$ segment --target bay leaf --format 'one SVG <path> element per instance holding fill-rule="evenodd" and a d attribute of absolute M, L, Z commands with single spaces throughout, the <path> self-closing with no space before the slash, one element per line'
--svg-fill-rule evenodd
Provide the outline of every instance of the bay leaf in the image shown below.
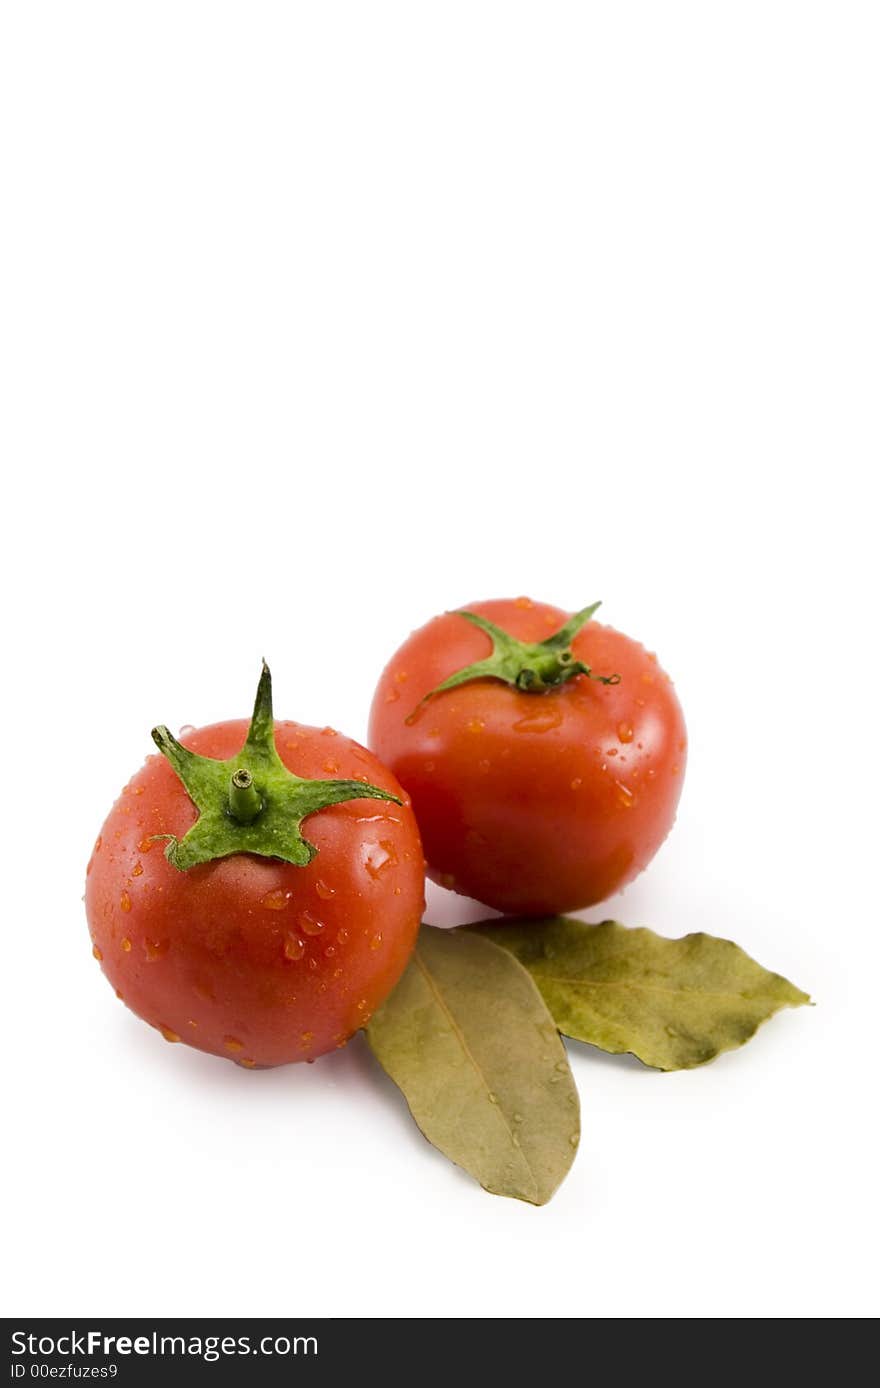
<path fill-rule="evenodd" d="M 393 993 L 372 1018 L 365 1032 L 376 1058 L 402 1092 L 421 1131 L 432 1144 L 475 1177 L 488 1191 L 541 1205 L 547 1202 L 569 1169 L 579 1141 L 579 1106 L 576 1088 L 557 1029 L 533 980 L 509 951 L 478 935 L 423 926 L 410 964 Z"/>
<path fill-rule="evenodd" d="M 696 1067 L 749 1040 L 761 1024 L 781 1008 L 806 1004 L 811 999 L 784 978 L 765 969 L 733 943 L 701 932 L 670 940 L 644 928 L 628 928 L 612 920 L 593 925 L 562 916 L 548 919 L 487 922 L 467 928 L 505 948 L 528 970 L 541 992 L 561 1033 L 614 1053 L 631 1052 L 648 1066 L 667 1071 Z"/>

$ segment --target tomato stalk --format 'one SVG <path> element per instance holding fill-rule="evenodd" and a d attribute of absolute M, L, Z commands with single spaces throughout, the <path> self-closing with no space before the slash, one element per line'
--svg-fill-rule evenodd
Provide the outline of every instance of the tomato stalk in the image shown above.
<path fill-rule="evenodd" d="M 263 809 L 263 801 L 254 784 L 251 772 L 245 767 L 240 767 L 233 774 L 230 780 L 228 803 L 228 810 L 233 819 L 244 824 L 251 823 Z"/>
<path fill-rule="evenodd" d="M 490 655 L 454 673 L 427 694 L 407 721 L 413 721 L 424 703 L 438 694 L 468 682 L 489 678 L 499 680 L 529 694 L 546 693 L 557 688 L 579 674 L 607 686 L 620 683 L 620 674 L 598 675 L 583 661 L 576 659 L 570 645 L 601 604 L 596 602 L 573 615 L 558 631 L 540 643 L 530 643 L 519 640 L 489 620 L 470 611 L 462 610 L 456 613 L 487 634 L 493 644 Z"/>
<path fill-rule="evenodd" d="M 400 805 L 398 797 L 374 785 L 356 780 L 306 780 L 289 771 L 276 752 L 270 671 L 264 661 L 247 738 L 240 754 L 225 761 L 204 757 L 183 746 L 164 725 L 152 729 L 153 740 L 174 769 L 200 814 L 195 824 L 180 840 L 171 834 L 154 836 L 168 841 L 164 852 L 170 863 L 182 870 L 236 853 L 251 853 L 305 867 L 318 851 L 302 834 L 301 823 L 307 816 L 332 805 L 362 798 L 384 799 Z"/>

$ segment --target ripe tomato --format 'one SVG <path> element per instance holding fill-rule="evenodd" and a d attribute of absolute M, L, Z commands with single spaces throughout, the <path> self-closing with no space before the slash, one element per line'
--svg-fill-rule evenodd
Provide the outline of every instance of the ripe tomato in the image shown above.
<path fill-rule="evenodd" d="M 423 839 L 429 875 L 437 882 L 506 913 L 538 915 L 577 909 L 602 901 L 635 877 L 651 860 L 673 823 L 685 766 L 686 738 L 683 714 L 669 679 L 643 646 L 610 627 L 590 621 L 570 640 L 543 654 L 532 644 L 518 684 L 481 677 L 438 691 L 436 687 L 465 667 L 492 659 L 493 637 L 456 612 L 431 620 L 404 643 L 381 675 L 371 710 L 369 743 L 410 794 Z M 562 610 L 522 598 L 477 603 L 469 611 L 501 629 L 495 647 L 512 679 L 523 662 L 499 640 L 506 633 L 524 643 L 543 643 L 570 619 Z M 571 674 L 583 662 L 594 675 Z"/>
<path fill-rule="evenodd" d="M 404 968 L 415 941 L 424 902 L 424 866 L 417 826 L 408 800 L 393 776 L 370 752 L 342 735 L 290 722 L 273 723 L 277 750 L 286 769 L 308 779 L 349 778 L 402 798 L 402 805 L 384 799 L 350 798 L 308 815 L 302 829 L 317 852 L 305 866 L 240 851 L 180 870 L 167 859 L 157 834 L 182 839 L 200 814 L 171 764 L 156 754 L 134 775 L 105 821 L 88 867 L 86 905 L 95 956 L 119 998 L 166 1037 L 253 1067 L 308 1060 L 344 1043 L 388 994 Z M 208 758 L 229 759 L 241 754 L 249 726 L 244 719 L 204 727 L 184 737 L 185 747 Z"/>

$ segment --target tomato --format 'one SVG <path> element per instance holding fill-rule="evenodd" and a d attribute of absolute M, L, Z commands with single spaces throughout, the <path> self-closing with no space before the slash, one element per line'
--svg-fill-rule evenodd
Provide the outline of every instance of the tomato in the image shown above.
<path fill-rule="evenodd" d="M 554 607 L 522 598 L 477 603 L 469 621 L 459 612 L 438 616 L 409 637 L 381 675 L 371 710 L 369 743 L 409 792 L 422 835 L 429 875 L 440 884 L 509 914 L 542 915 L 587 907 L 612 895 L 645 868 L 672 827 L 685 769 L 686 735 L 682 711 L 670 681 L 651 653 L 622 633 L 580 614 L 570 624 L 588 623 L 553 652 L 535 645 L 557 633 L 570 616 Z M 470 665 L 494 660 L 517 684 L 483 676 L 439 691 L 436 687 Z M 474 619 L 500 628 L 493 658 L 493 639 Z M 527 660 L 516 657 L 520 642 L 529 643 Z M 517 639 L 505 655 L 504 632 Z"/>
<path fill-rule="evenodd" d="M 182 869 L 165 857 L 163 834 L 179 849 L 200 814 L 171 763 L 154 754 L 132 778 L 102 826 L 87 872 L 86 908 L 95 957 L 120 998 L 169 1041 L 180 1041 L 251 1068 L 311 1059 L 345 1042 L 393 988 L 414 945 L 424 903 L 424 866 L 417 826 L 408 800 L 395 779 L 369 751 L 342 735 L 290 722 L 271 722 L 282 766 L 302 777 L 369 782 L 371 798 L 350 798 L 309 814 L 301 827 L 315 853 L 303 866 L 250 852 L 234 852 Z M 181 748 L 221 761 L 242 755 L 249 725 L 244 720 L 221 723 L 190 732 Z M 401 805 L 379 796 L 384 792 L 402 799 Z"/>

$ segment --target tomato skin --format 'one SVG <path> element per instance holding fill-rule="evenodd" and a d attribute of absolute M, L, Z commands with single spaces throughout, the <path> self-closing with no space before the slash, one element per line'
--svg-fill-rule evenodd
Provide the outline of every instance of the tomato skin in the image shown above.
<path fill-rule="evenodd" d="M 419 708 L 423 696 L 456 671 L 490 655 L 489 636 L 455 613 L 446 613 L 414 632 L 393 657 L 380 678 L 371 709 L 369 744 L 411 795 L 432 880 L 508 914 L 539 915 L 575 910 L 598 903 L 620 889 L 646 867 L 672 826 L 685 770 L 686 734 L 682 711 L 669 679 L 643 646 L 612 628 L 591 620 L 572 643 L 572 652 L 598 675 L 620 674 L 620 683 L 608 686 L 580 675 L 544 694 L 526 693 L 495 680 L 481 679 L 435 695 Z M 559 629 L 571 614 L 527 599 L 484 601 L 467 608 L 524 641 L 537 643 Z"/>
<path fill-rule="evenodd" d="M 289 722 L 275 722 L 277 749 L 287 768 L 307 778 L 366 780 L 403 798 L 404 805 L 367 798 L 330 807 L 305 818 L 302 832 L 319 851 L 307 868 L 249 854 L 233 855 L 180 872 L 165 859 L 160 833 L 183 837 L 198 815 L 181 782 L 163 756 L 152 755 L 130 781 L 105 821 L 87 871 L 86 909 L 94 950 L 108 979 L 126 1005 L 166 1036 L 253 1068 L 311 1059 L 344 1043 L 392 989 L 414 946 L 424 904 L 424 864 L 416 822 L 408 799 L 393 776 L 368 750 L 339 734 Z M 205 726 L 180 739 L 193 751 L 221 760 L 235 755 L 246 739 L 247 720 Z"/>

